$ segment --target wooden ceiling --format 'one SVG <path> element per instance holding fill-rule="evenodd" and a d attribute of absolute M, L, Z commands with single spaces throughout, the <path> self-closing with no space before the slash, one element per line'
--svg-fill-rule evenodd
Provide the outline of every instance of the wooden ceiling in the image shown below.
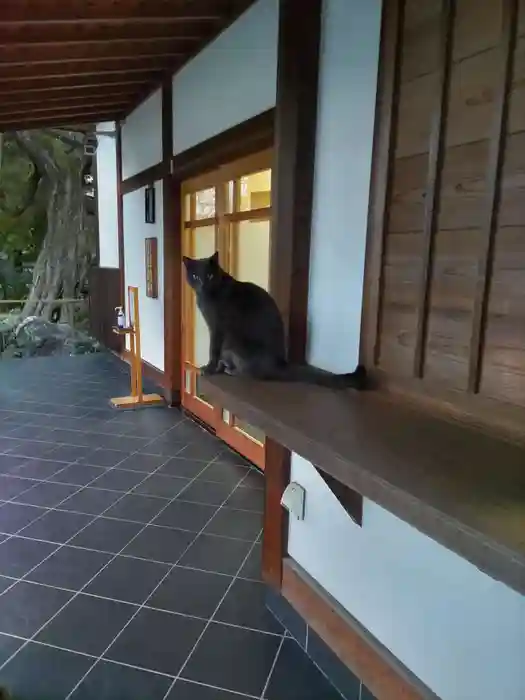
<path fill-rule="evenodd" d="M 151 92 L 180 68 L 238 17 L 255 0 L 0 0 L 0 131 L 35 128 L 119 119 L 127 115 Z"/>

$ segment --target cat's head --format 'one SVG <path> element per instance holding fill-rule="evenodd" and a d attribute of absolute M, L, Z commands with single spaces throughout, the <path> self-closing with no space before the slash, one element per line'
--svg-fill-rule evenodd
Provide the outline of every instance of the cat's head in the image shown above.
<path fill-rule="evenodd" d="M 186 272 L 186 278 L 189 285 L 198 293 L 213 289 L 217 283 L 221 280 L 222 274 L 222 270 L 219 264 L 219 253 L 215 252 L 211 257 L 207 258 L 196 259 L 183 256 L 183 261 Z"/>

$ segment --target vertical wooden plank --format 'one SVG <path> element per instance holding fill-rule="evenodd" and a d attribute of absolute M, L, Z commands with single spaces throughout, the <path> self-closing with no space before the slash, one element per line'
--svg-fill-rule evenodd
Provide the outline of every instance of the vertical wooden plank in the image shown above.
<path fill-rule="evenodd" d="M 456 5 L 455 0 L 444 0 L 442 4 L 440 24 L 440 46 L 439 89 L 437 93 L 430 142 L 423 233 L 423 248 L 421 277 L 419 284 L 416 331 L 416 340 L 414 356 L 414 376 L 422 377 L 424 368 L 433 264 L 435 235 L 437 226 L 444 150 L 444 139 L 446 131 L 453 41 L 453 35 Z"/>
<path fill-rule="evenodd" d="M 116 158 L 117 180 L 117 215 L 119 266 L 120 274 L 120 305 L 125 306 L 125 257 L 124 236 L 123 221 L 123 203 L 122 180 L 122 128 L 120 123 L 116 124 Z"/>
<path fill-rule="evenodd" d="M 361 327 L 360 361 L 365 365 L 376 364 L 379 354 L 379 336 L 382 292 L 383 284 L 383 262 L 385 237 L 388 220 L 388 212 L 397 120 L 397 108 L 401 54 L 401 39 L 403 23 L 404 0 L 384 0 L 382 10 L 379 71 L 376 104 L 373 153 L 365 264 L 363 305 Z"/>
<path fill-rule="evenodd" d="M 313 196 L 317 116 L 319 56 L 321 33 L 322 0 L 280 0 L 274 166 L 272 173 L 272 237 L 270 289 L 282 313 L 287 333 L 289 358 L 293 361 L 304 361 L 306 352 L 308 293 L 312 209 Z M 289 481 L 291 456 L 288 450 L 271 439 L 267 439 L 265 461 L 265 504 L 263 554 L 263 578 L 270 585 L 280 590 L 282 578 L 282 562 L 287 550 L 288 519 L 280 504 L 281 496 Z"/>
<path fill-rule="evenodd" d="M 181 365 L 182 319 L 181 294 L 182 233 L 181 226 L 182 207 L 181 194 L 181 183 L 171 175 L 170 168 L 173 152 L 172 81 L 170 77 L 162 86 L 162 142 L 164 174 L 162 181 L 163 193 L 163 233 L 164 313 L 164 396 L 169 405 L 176 405 L 180 404 L 182 370 Z"/>
<path fill-rule="evenodd" d="M 495 111 L 488 166 L 486 191 L 487 195 L 486 205 L 487 209 L 482 232 L 482 247 L 478 263 L 477 280 L 470 345 L 469 362 L 468 392 L 478 393 L 481 375 L 488 305 L 490 295 L 495 239 L 501 194 L 501 176 L 506 140 L 507 121 L 516 37 L 518 0 L 504 0 L 501 37 L 499 49 L 500 88 L 495 104 Z"/>

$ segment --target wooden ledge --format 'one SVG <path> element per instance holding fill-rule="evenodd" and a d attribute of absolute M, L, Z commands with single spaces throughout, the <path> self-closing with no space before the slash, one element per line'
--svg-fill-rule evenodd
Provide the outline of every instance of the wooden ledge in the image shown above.
<path fill-rule="evenodd" d="M 203 378 L 205 393 L 219 404 L 265 432 L 268 436 L 307 459 L 334 478 L 378 504 L 470 562 L 494 578 L 525 595 L 525 447 L 499 439 L 466 425 L 434 417 L 375 392 L 335 392 L 307 385 L 257 382 L 220 375 Z"/>

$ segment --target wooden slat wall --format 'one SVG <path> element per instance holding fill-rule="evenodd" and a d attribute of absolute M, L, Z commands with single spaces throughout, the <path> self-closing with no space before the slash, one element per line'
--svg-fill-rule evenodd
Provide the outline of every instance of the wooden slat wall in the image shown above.
<path fill-rule="evenodd" d="M 93 336 L 107 348 L 119 353 L 123 350 L 122 338 L 112 332 L 112 327 L 116 321 L 115 307 L 121 304 L 121 282 L 119 269 L 95 267 L 90 269 L 89 282 L 89 309 L 90 331 Z"/>
<path fill-rule="evenodd" d="M 370 230 L 377 240 L 369 245 L 369 255 L 378 255 L 380 275 L 376 290 L 379 302 L 366 307 L 373 317 L 364 320 L 374 338 L 365 339 L 369 365 L 375 365 L 384 377 L 419 385 L 424 393 L 451 391 L 446 400 L 496 400 L 525 409 L 525 0 L 399 0 L 399 57 L 390 120 L 393 128 L 390 160 L 377 157 L 374 168 L 388 167 L 388 192 L 382 225 Z"/>

